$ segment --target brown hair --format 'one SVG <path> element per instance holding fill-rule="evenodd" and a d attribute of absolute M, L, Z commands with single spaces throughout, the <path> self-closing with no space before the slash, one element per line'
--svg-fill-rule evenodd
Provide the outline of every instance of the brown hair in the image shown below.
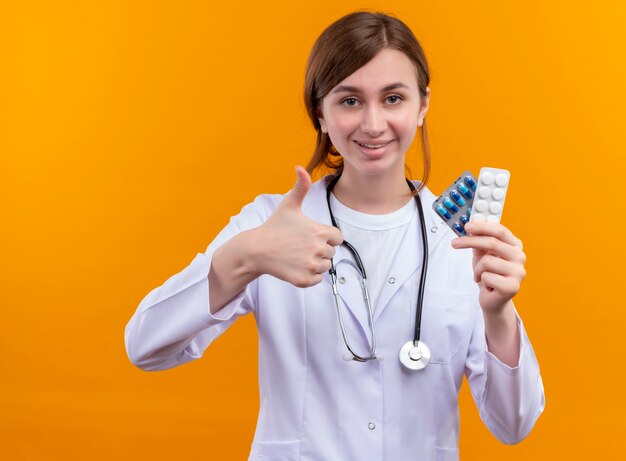
<path fill-rule="evenodd" d="M 306 70 L 304 96 L 307 112 L 317 132 L 317 138 L 315 150 L 306 168 L 310 175 L 317 168 L 323 165 L 340 175 L 343 170 L 343 161 L 339 155 L 331 153 L 331 142 L 327 133 L 323 133 L 318 119 L 318 112 L 321 101 L 336 85 L 370 61 L 385 47 L 403 52 L 415 64 L 418 74 L 418 86 L 421 97 L 425 97 L 430 80 L 430 75 L 426 58 L 421 46 L 409 28 L 400 20 L 383 13 L 361 11 L 349 14 L 339 19 L 324 30 L 315 43 L 309 57 Z M 418 191 L 426 183 L 430 172 L 430 152 L 425 118 L 421 127 L 421 140 L 423 155 L 423 176 Z"/>

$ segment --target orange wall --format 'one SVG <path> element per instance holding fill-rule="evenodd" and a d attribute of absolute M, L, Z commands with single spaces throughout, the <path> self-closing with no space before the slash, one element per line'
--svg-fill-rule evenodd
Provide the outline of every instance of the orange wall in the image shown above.
<path fill-rule="evenodd" d="M 294 164 L 305 164 L 314 140 L 301 97 L 305 61 L 313 41 L 326 25 L 349 11 L 363 7 L 382 8 L 406 20 L 423 44 L 432 68 L 432 98 L 428 120 L 433 151 L 432 189 L 438 193 L 461 171 L 487 165 L 511 169 L 512 179 L 504 221 L 526 244 L 528 276 L 516 301 L 541 363 L 548 405 L 530 437 L 515 448 L 500 445 L 481 424 L 466 387 L 461 395 L 463 460 L 617 459 L 626 429 L 623 353 L 626 322 L 623 293 L 625 159 L 623 113 L 626 102 L 626 8 L 622 2 L 369 1 L 318 0 L 314 2 L 98 2 L 3 2 L 0 8 L 0 309 L 0 460 L 246 459 L 253 433 L 258 403 L 256 376 L 256 336 L 252 317 L 239 321 L 196 362 L 163 373 L 147 373 L 132 367 L 126 357 L 123 340 L 124 326 L 145 294 L 187 265 L 241 207 L 262 192 L 287 192 L 294 180 Z"/>

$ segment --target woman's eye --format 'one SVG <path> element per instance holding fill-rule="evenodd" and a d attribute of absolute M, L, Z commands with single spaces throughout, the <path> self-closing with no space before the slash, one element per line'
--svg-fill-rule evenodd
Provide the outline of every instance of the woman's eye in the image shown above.
<path fill-rule="evenodd" d="M 387 97 L 388 102 L 389 102 L 392 104 L 397 104 L 402 99 L 400 96 L 396 95 L 392 95 Z"/>
<path fill-rule="evenodd" d="M 356 105 L 357 101 L 355 98 L 347 98 L 343 100 L 343 104 L 344 104 L 350 107 L 354 107 Z"/>

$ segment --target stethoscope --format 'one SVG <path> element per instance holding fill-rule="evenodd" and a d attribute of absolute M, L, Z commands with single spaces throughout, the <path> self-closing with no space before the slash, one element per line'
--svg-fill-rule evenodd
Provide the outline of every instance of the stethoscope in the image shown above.
<path fill-rule="evenodd" d="M 414 194 L 420 217 L 421 232 L 423 247 L 423 260 L 418 293 L 414 335 L 414 339 L 404 344 L 399 353 L 400 362 L 407 368 L 411 370 L 420 370 L 425 368 L 430 360 L 431 354 L 429 348 L 420 339 L 421 316 L 422 312 L 424 289 L 428 260 L 428 246 L 424 214 L 419 194 Z M 370 333 L 370 348 L 369 355 L 364 356 L 357 354 L 351 346 L 346 333 L 338 298 L 337 277 L 335 266 L 332 258 L 329 273 L 331 277 L 332 288 L 340 326 L 344 342 L 352 357 L 347 354 L 348 360 L 363 362 L 382 359 L 376 353 L 376 339 L 374 329 L 373 314 L 367 285 L 365 268 L 357 251 L 350 243 L 345 240 L 341 243 L 352 253 L 361 276 L 361 283 L 363 295 L 367 310 Z M 337 175 L 327 186 L 327 203 L 332 225 L 338 229 L 330 204 L 330 194 L 341 175 Z M 414 185 L 406 178 L 411 191 L 415 191 Z"/>

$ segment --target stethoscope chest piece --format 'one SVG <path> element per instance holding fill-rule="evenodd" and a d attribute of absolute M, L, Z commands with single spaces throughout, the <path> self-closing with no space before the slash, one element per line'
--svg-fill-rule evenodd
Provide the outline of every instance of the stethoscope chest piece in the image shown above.
<path fill-rule="evenodd" d="M 422 370 L 428 365 L 431 355 L 429 348 L 423 342 L 419 341 L 416 347 L 413 341 L 409 341 L 404 344 L 399 353 L 399 357 L 402 364 L 407 368 L 411 370 Z"/>

